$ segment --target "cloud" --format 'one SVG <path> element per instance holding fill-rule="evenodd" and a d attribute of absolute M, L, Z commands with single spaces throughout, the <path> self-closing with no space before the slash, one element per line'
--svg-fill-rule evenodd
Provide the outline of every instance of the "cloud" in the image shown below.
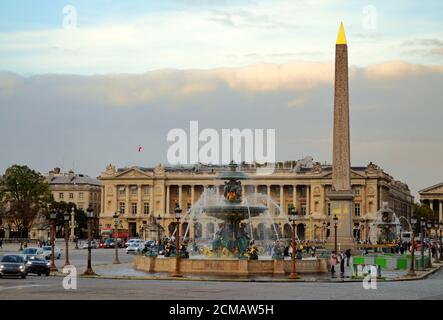
<path fill-rule="evenodd" d="M 365 71 L 365 75 L 369 78 L 374 79 L 386 77 L 401 77 L 409 75 L 410 76 L 422 75 L 428 73 L 437 72 L 441 72 L 439 68 L 437 67 L 418 65 L 413 64 L 402 61 L 392 61 L 376 65 L 368 66 Z"/>
<path fill-rule="evenodd" d="M 309 155 L 322 162 L 330 162 L 331 156 L 334 65 L 330 63 L 306 62 L 293 62 L 282 64 L 261 63 L 242 67 L 203 69 L 164 69 L 138 74 L 114 74 L 85 76 L 56 74 L 47 74 L 25 77 L 10 73 L 0 73 L 0 136 L 9 138 L 0 140 L 0 171 L 14 163 L 26 163 L 44 172 L 56 165 L 77 169 L 91 175 L 97 175 L 109 161 L 120 166 L 129 165 L 147 166 L 166 161 L 167 146 L 166 135 L 171 128 L 188 128 L 190 120 L 198 120 L 201 128 L 270 128 L 276 130 L 277 160 L 296 159 Z M 353 165 L 364 165 L 371 161 L 379 164 L 389 173 L 409 184 L 413 190 L 426 186 L 432 177 L 443 175 L 436 163 L 443 147 L 443 128 L 440 123 L 443 116 L 442 100 L 443 65 L 426 66 L 398 61 L 393 61 L 364 67 L 350 67 L 351 158 Z M 138 145 L 143 145 L 145 153 L 139 154 L 134 151 Z"/>

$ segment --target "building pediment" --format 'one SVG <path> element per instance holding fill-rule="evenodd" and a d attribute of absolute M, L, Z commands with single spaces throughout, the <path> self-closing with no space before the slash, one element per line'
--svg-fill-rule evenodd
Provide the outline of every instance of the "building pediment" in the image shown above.
<path fill-rule="evenodd" d="M 421 190 L 419 192 L 420 195 L 431 194 L 443 194 L 443 182 L 438 184 L 437 184 Z"/>
<path fill-rule="evenodd" d="M 352 170 L 351 171 L 351 179 L 365 179 L 366 177 L 366 176 L 356 171 Z M 332 179 L 332 170 L 321 175 L 322 178 L 328 178 Z"/>
<path fill-rule="evenodd" d="M 115 178 L 123 179 L 127 178 L 129 179 L 148 178 L 152 178 L 153 176 L 153 174 L 148 172 L 145 172 L 137 168 L 130 168 L 126 170 L 121 172 L 116 175 L 115 174 Z"/>

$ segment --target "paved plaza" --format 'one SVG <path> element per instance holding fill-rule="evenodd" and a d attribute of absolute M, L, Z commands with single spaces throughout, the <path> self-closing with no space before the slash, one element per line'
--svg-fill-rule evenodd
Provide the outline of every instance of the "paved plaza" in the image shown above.
<path fill-rule="evenodd" d="M 146 276 L 146 273 L 133 270 L 131 261 L 133 256 L 125 254 L 124 249 L 119 249 L 122 265 L 112 265 L 114 250 L 110 249 L 94 249 L 93 254 L 93 267 L 97 274 L 108 276 L 109 279 L 78 277 L 77 290 L 65 290 L 62 286 L 63 277 L 59 276 L 41 277 L 30 275 L 25 279 L 6 278 L 0 279 L 0 299 L 110 299 L 127 299 L 131 300 L 142 299 L 281 299 L 360 299 L 368 300 L 379 299 L 443 299 L 443 269 L 422 280 L 408 281 L 377 282 L 377 289 L 365 290 L 361 282 L 338 283 L 325 281 L 321 282 L 245 282 L 174 280 L 138 280 L 112 279 L 113 276 L 129 275 L 135 277 Z M 87 250 L 78 249 L 70 251 L 71 263 L 77 267 L 79 273 L 83 272 L 86 265 Z M 18 246 L 9 244 L 0 249 L 0 255 L 7 253 L 18 252 Z M 56 263 L 60 270 L 64 262 L 64 254 Z M 324 275 L 326 281 L 329 276 Z"/>

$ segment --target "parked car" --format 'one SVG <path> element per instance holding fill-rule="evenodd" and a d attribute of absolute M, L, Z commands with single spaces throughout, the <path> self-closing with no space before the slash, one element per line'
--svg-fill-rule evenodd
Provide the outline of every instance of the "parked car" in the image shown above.
<path fill-rule="evenodd" d="M 145 246 L 150 247 L 155 246 L 156 242 L 157 241 L 152 240 L 148 240 L 144 242 Z"/>
<path fill-rule="evenodd" d="M 22 254 L 27 255 L 43 255 L 43 249 L 38 247 L 29 247 L 22 250 Z"/>
<path fill-rule="evenodd" d="M 140 242 L 135 242 L 131 244 L 126 248 L 126 252 L 127 254 L 132 253 L 141 253 L 145 247 L 144 243 Z"/>
<path fill-rule="evenodd" d="M 41 276 L 41 274 L 45 274 L 47 276 L 51 275 L 50 274 L 50 263 L 42 257 L 37 255 L 24 255 L 25 265 L 27 273 L 33 273 L 39 275 L 37 276 Z"/>
<path fill-rule="evenodd" d="M 105 240 L 103 248 L 115 248 L 115 239 L 113 238 L 109 238 Z M 122 239 L 118 238 L 117 239 L 117 245 L 120 249 L 121 248 L 123 247 L 123 243 Z"/>
<path fill-rule="evenodd" d="M 98 246 L 97 241 L 93 240 L 91 242 L 91 249 L 97 249 L 99 245 Z M 89 241 L 87 240 L 84 242 L 83 243 L 81 248 L 84 249 L 88 249 L 88 247 Z"/>
<path fill-rule="evenodd" d="M 45 259 L 50 260 L 51 258 L 51 246 L 43 246 L 42 249 L 43 250 L 42 255 L 43 255 Z M 55 259 L 60 259 L 61 255 L 61 251 L 58 247 L 54 246 L 54 255 Z"/>
<path fill-rule="evenodd" d="M 4 256 L 3 256 L 0 262 L 0 277 L 14 275 L 14 276 L 18 276 L 22 278 L 26 278 L 27 273 L 25 265 L 25 261 L 22 255 L 6 255 Z"/>
<path fill-rule="evenodd" d="M 153 254 L 160 255 L 164 255 L 165 253 L 165 246 L 163 245 L 155 245 L 150 247 L 149 247 L 147 251 L 145 252 L 149 252 Z"/>
<path fill-rule="evenodd" d="M 125 247 L 129 247 L 131 245 L 135 243 L 139 243 L 143 241 L 142 240 L 137 238 L 134 238 L 129 240 L 125 243 Z"/>

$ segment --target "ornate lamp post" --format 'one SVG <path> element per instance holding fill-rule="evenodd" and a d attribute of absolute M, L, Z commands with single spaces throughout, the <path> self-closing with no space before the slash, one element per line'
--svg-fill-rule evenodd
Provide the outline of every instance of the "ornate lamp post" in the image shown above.
<path fill-rule="evenodd" d="M 427 226 L 428 240 L 429 238 L 428 245 L 428 257 L 429 255 L 428 264 L 428 268 L 432 268 L 432 261 L 431 242 L 431 232 L 433 225 L 432 221 L 430 220 L 427 221 Z"/>
<path fill-rule="evenodd" d="M 439 223 L 437 219 L 436 218 L 433 222 L 433 225 L 435 233 L 435 238 L 436 242 L 438 241 L 439 229 Z M 438 252 L 436 249 L 435 254 L 434 263 L 439 263 L 439 259 Z"/>
<path fill-rule="evenodd" d="M 75 235 L 75 209 L 73 206 L 71 209 L 70 217 L 71 221 L 71 225 L 70 236 L 71 241 L 74 241 Z"/>
<path fill-rule="evenodd" d="M 292 231 L 292 239 L 291 243 L 292 247 L 291 260 L 292 260 L 291 271 L 290 276 L 289 274 L 288 279 L 295 279 L 299 278 L 296 272 L 296 259 L 295 261 L 296 254 L 295 235 L 296 229 L 297 211 L 293 207 L 289 216 L 290 223 L 291 221 Z"/>
<path fill-rule="evenodd" d="M 158 245 L 161 245 L 161 241 L 160 237 L 161 239 L 160 230 L 160 221 L 162 220 L 162 216 L 161 218 L 160 213 L 156 218 L 157 223 L 158 237 Z"/>
<path fill-rule="evenodd" d="M 415 231 L 414 233 L 416 222 L 417 224 L 417 220 L 416 216 L 412 216 L 410 221 L 411 225 L 411 240 L 412 238 L 411 247 L 411 261 L 410 268 L 408 274 L 410 276 L 414 276 L 416 275 L 415 270 Z"/>
<path fill-rule="evenodd" d="M 114 241 L 115 252 L 114 259 L 114 264 L 120 264 L 119 258 L 118 255 L 118 232 L 119 220 L 119 216 L 116 211 L 113 216 L 114 222 L 114 230 L 115 234 Z"/>
<path fill-rule="evenodd" d="M 421 246 L 421 268 L 419 269 L 423 270 L 425 269 L 424 260 L 424 232 L 426 224 L 425 218 L 421 217 L 420 222 L 420 228 L 421 234 L 420 238 Z"/>
<path fill-rule="evenodd" d="M 181 210 L 178 204 L 176 204 L 175 212 L 176 224 L 175 238 L 176 242 L 176 257 L 175 272 L 171 275 L 174 277 L 182 277 L 182 275 L 180 272 L 180 221 L 182 209 Z"/>
<path fill-rule="evenodd" d="M 336 255 L 337 253 L 337 229 L 338 219 L 336 215 L 334 214 L 333 220 L 334 226 L 334 248 Z"/>
<path fill-rule="evenodd" d="M 442 236 L 443 226 L 443 221 L 440 221 L 439 224 L 439 235 L 440 251 L 440 261 L 443 261 L 443 245 L 442 241 L 443 235 Z"/>
<path fill-rule="evenodd" d="M 56 266 L 55 265 L 55 239 L 55 233 L 57 214 L 57 210 L 55 209 L 51 209 L 50 213 L 51 227 L 51 252 L 50 267 L 50 271 L 52 272 L 56 272 L 57 270 Z"/>
<path fill-rule="evenodd" d="M 70 265 L 69 258 L 69 227 L 70 213 L 67 211 L 65 211 L 64 214 L 64 219 L 65 237 L 65 248 L 66 252 L 65 257 L 65 262 L 64 266 L 66 266 Z"/>
<path fill-rule="evenodd" d="M 92 246 L 91 248 L 92 236 L 92 225 L 94 218 L 94 214 L 93 209 L 91 204 L 90 204 L 87 210 L 88 228 L 88 253 L 87 264 L 87 268 L 84 273 L 84 275 L 93 275 L 95 274 L 93 270 L 92 271 L 91 260 L 91 252 Z"/>

